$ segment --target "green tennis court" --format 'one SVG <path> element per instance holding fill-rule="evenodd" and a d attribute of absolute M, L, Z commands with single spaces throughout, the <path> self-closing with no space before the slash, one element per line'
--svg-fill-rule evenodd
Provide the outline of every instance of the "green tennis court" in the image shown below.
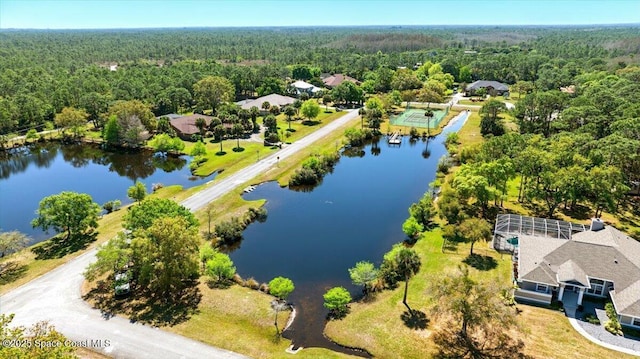
<path fill-rule="evenodd" d="M 446 115 L 448 109 L 441 110 L 437 109 L 432 109 L 433 113 L 433 117 L 431 119 L 425 116 L 425 109 L 409 108 L 397 116 L 390 117 L 390 122 L 392 125 L 421 128 L 437 128 L 440 122 Z"/>

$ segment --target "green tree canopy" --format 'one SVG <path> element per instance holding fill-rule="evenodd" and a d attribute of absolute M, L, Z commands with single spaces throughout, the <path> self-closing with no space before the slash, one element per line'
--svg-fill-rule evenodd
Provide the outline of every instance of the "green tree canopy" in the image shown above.
<path fill-rule="evenodd" d="M 178 152 L 183 150 L 185 146 L 183 141 L 176 137 L 172 137 L 167 134 L 157 134 L 150 142 L 149 140 L 149 145 L 159 152 Z"/>
<path fill-rule="evenodd" d="M 4 343 L 16 342 L 19 345 L 0 345 L 0 357 L 5 358 L 27 359 L 36 358 L 74 359 L 78 357 L 75 354 L 76 349 L 74 346 L 64 345 L 51 346 L 43 345 L 37 345 L 34 343 L 64 343 L 67 339 L 64 335 L 54 329 L 56 328 L 47 322 L 39 322 L 28 328 L 27 327 L 11 325 L 15 314 L 0 314 L 0 339 Z M 23 344 L 28 342 L 30 345 Z"/>
<path fill-rule="evenodd" d="M 446 321 L 434 335 L 434 340 L 444 358 L 482 358 L 488 356 L 502 358 L 526 358 L 521 352 L 524 346 L 523 341 L 514 339 L 508 331 L 516 325 L 515 311 L 506 305 L 497 294 L 501 289 L 489 287 L 472 279 L 468 267 L 461 267 L 460 273 L 442 278 L 435 283 L 432 291 L 437 304 L 434 309 L 434 314 L 441 317 Z M 471 357 L 469 353 L 474 353 Z"/>
<path fill-rule="evenodd" d="M 134 185 L 129 187 L 127 191 L 127 196 L 133 200 L 137 202 L 141 201 L 147 196 L 147 192 L 146 187 L 143 182 L 137 181 L 136 181 Z"/>
<path fill-rule="evenodd" d="M 91 195 L 65 191 L 59 194 L 46 197 L 41 201 L 36 212 L 37 216 L 31 223 L 34 228 L 41 228 L 45 231 L 52 227 L 57 233 L 66 232 L 66 240 L 83 233 L 87 230 L 97 228 L 98 225 L 97 220 L 101 209 L 99 205 L 93 201 Z"/>
<path fill-rule="evenodd" d="M 92 281 L 98 277 L 106 273 L 119 271 L 126 267 L 132 260 L 132 251 L 126 234 L 120 231 L 116 236 L 100 246 L 96 254 L 96 261 L 90 264 L 85 271 L 84 275 L 87 280 Z"/>
<path fill-rule="evenodd" d="M 164 216 L 154 221 L 152 225 L 133 240 L 131 244 L 133 255 L 132 255 L 138 283 L 155 295 L 161 296 L 165 301 L 180 295 L 182 289 L 191 285 L 198 276 L 199 261 L 198 256 L 198 244 L 200 240 L 197 228 L 183 217 L 176 217 Z"/>
<path fill-rule="evenodd" d="M 211 244 L 207 243 L 203 245 L 202 245 L 199 250 L 199 258 L 202 264 L 203 269 L 204 269 L 206 262 L 214 257 L 216 251 L 212 246 Z"/>
<path fill-rule="evenodd" d="M 282 277 L 276 277 L 269 282 L 269 290 L 270 294 L 276 297 L 281 300 L 285 300 L 288 296 L 295 288 L 294 283 L 290 279 Z"/>
<path fill-rule="evenodd" d="M 220 104 L 233 101 L 235 92 L 234 85 L 226 78 L 218 76 L 207 76 L 193 85 L 196 101 L 198 106 L 204 109 L 212 108 L 214 114 Z"/>
<path fill-rule="evenodd" d="M 403 231 L 409 238 L 414 239 L 425 229 L 423 227 L 413 216 L 409 216 L 402 225 L 402 229 Z"/>
<path fill-rule="evenodd" d="M 169 199 L 152 198 L 148 198 L 130 209 L 123 218 L 123 226 L 129 230 L 146 229 L 150 227 L 156 219 L 164 217 L 180 217 L 184 218 L 188 226 L 197 228 L 199 224 L 193 213 L 183 206 Z"/>
<path fill-rule="evenodd" d="M 458 229 L 458 234 L 467 242 L 471 243 L 470 250 L 470 255 L 473 255 L 474 244 L 479 241 L 487 241 L 491 239 L 492 233 L 492 229 L 490 225 L 486 220 L 478 218 L 468 218 L 463 221 L 460 225 Z"/>
<path fill-rule="evenodd" d="M 356 263 L 355 267 L 349 269 L 349 274 L 353 284 L 362 286 L 366 295 L 368 292 L 368 288 L 374 280 L 376 280 L 378 273 L 373 263 L 366 261 L 361 261 Z"/>
<path fill-rule="evenodd" d="M 320 112 L 320 108 L 318 104 L 315 100 L 308 100 L 303 103 L 301 108 L 300 111 L 301 114 L 310 121 L 314 119 L 318 116 Z"/>
<path fill-rule="evenodd" d="M 111 105 L 109 112 L 110 115 L 115 115 L 121 128 L 126 132 L 125 127 L 129 128 L 133 126 L 133 123 L 141 123 L 147 131 L 154 131 L 157 127 L 157 121 L 149 106 L 138 100 L 130 100 L 128 101 L 118 101 Z"/>
<path fill-rule="evenodd" d="M 194 157 L 199 156 L 203 156 L 207 154 L 207 150 L 205 144 L 201 141 L 197 141 L 190 153 L 190 155 Z"/>
<path fill-rule="evenodd" d="M 224 281 L 232 279 L 236 272 L 236 269 L 232 261 L 228 255 L 223 253 L 218 252 L 214 252 L 210 259 L 206 261 L 205 273 L 213 279 L 216 283 L 220 283 Z"/>
<path fill-rule="evenodd" d="M 341 316 L 345 314 L 348 309 L 347 305 L 351 302 L 352 299 L 350 293 L 343 287 L 335 287 L 330 289 L 323 295 L 324 301 L 324 307 L 330 310 L 333 314 L 337 316 Z"/>
<path fill-rule="evenodd" d="M 83 109 L 78 109 L 71 107 L 64 107 L 60 113 L 56 114 L 55 119 L 56 125 L 63 128 L 63 132 L 68 128 L 70 128 L 72 132 L 74 137 L 80 137 L 86 130 L 88 116 L 87 112 Z"/>
<path fill-rule="evenodd" d="M 412 249 L 406 247 L 401 243 L 394 245 L 392 249 L 384 255 L 380 271 L 380 274 L 387 283 L 388 284 L 399 281 L 405 281 L 405 286 L 403 299 L 403 303 L 413 316 L 413 312 L 407 303 L 408 280 L 418 272 L 421 266 L 421 261 L 419 255 Z"/>

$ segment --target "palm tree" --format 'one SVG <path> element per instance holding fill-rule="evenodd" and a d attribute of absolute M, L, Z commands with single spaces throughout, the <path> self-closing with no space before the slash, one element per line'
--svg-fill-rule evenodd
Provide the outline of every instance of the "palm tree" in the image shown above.
<path fill-rule="evenodd" d="M 328 103 L 331 102 L 332 102 L 332 98 L 330 94 L 328 93 L 323 96 L 323 101 L 322 99 L 324 106 L 325 104 L 325 111 L 328 111 Z"/>
<path fill-rule="evenodd" d="M 220 143 L 220 153 L 224 152 L 223 151 L 223 137 L 225 133 L 225 129 L 222 124 L 220 124 L 213 128 L 214 136 L 219 139 Z"/>
<path fill-rule="evenodd" d="M 204 118 L 198 117 L 195 121 L 195 125 L 199 130 L 201 135 L 204 135 L 206 126 L 207 126 L 206 121 Z"/>
<path fill-rule="evenodd" d="M 358 110 L 358 114 L 360 115 L 361 119 L 361 126 L 362 130 L 364 128 L 363 121 L 364 118 L 367 114 L 367 110 L 363 107 Z"/>
<path fill-rule="evenodd" d="M 245 120 L 251 118 L 251 114 L 249 110 L 245 109 L 240 109 L 238 112 L 238 117 L 243 120 Z"/>
<path fill-rule="evenodd" d="M 428 108 L 425 112 L 425 117 L 427 117 L 427 127 L 428 137 L 430 137 L 430 122 L 434 115 L 434 111 Z"/>
<path fill-rule="evenodd" d="M 397 273 L 404 278 L 405 284 L 404 294 L 403 299 L 403 303 L 408 309 L 410 314 L 413 315 L 413 311 L 412 310 L 407 303 L 407 299 L 408 283 L 409 279 L 418 272 L 421 266 L 421 262 L 420 258 L 416 252 L 412 249 L 408 248 L 401 248 L 397 253 L 395 257 L 396 266 Z"/>
<path fill-rule="evenodd" d="M 253 123 L 254 123 L 257 121 L 257 117 L 260 115 L 260 111 L 258 107 L 256 106 L 252 106 L 249 111 L 250 116 Z"/>
<path fill-rule="evenodd" d="M 262 103 L 261 108 L 266 111 L 268 111 L 269 110 L 271 106 L 269 102 L 267 101 L 266 101 Z"/>
<path fill-rule="evenodd" d="M 373 108 L 367 111 L 368 117 L 368 124 L 370 128 L 374 129 L 375 133 L 378 133 L 382 119 L 383 113 L 382 115 L 382 111 L 378 108 Z"/>
<path fill-rule="evenodd" d="M 232 131 L 237 141 L 237 147 L 235 148 L 239 149 L 240 147 L 239 143 L 239 139 L 243 132 L 243 128 L 239 123 L 235 123 L 232 128 Z"/>
<path fill-rule="evenodd" d="M 295 108 L 292 106 L 289 105 L 284 108 L 284 114 L 285 114 L 287 118 L 287 122 L 289 123 L 289 129 L 291 129 L 291 124 L 292 118 L 296 113 L 297 112 Z"/>

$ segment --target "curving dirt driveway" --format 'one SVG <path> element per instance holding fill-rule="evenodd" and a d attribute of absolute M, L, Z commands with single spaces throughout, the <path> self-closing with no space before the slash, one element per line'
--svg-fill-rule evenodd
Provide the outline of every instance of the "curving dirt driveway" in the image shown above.
<path fill-rule="evenodd" d="M 47 320 L 72 341 L 86 341 L 80 344 L 93 346 L 93 350 L 118 358 L 218 358 L 223 359 L 248 358 L 242 355 L 214 347 L 149 326 L 131 322 L 121 317 L 104 318 L 99 310 L 93 309 L 81 299 L 80 287 L 83 280 L 82 272 L 95 258 L 95 249 L 80 256 L 34 280 L 5 294 L 0 297 L 0 313 L 15 313 L 13 324 L 29 326 L 38 321 Z M 282 160 L 305 148 L 358 116 L 356 109 L 322 128 L 264 159 L 233 174 L 186 199 L 182 204 L 193 211 L 205 206 L 210 202 L 267 170 L 277 163 L 278 159 Z"/>

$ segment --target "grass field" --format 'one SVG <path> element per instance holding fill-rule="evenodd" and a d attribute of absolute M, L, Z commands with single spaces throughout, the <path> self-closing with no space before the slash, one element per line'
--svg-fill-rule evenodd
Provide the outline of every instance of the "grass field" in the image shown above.
<path fill-rule="evenodd" d="M 463 105 L 474 105 L 481 106 L 490 98 L 480 100 L 479 98 L 475 97 L 475 99 L 477 99 L 480 101 L 473 101 L 470 99 L 464 98 L 466 99 L 461 99 L 458 103 L 458 104 Z M 490 97 L 496 99 L 502 102 L 507 102 L 515 104 L 517 101 L 518 103 L 518 98 L 514 97 L 512 94 L 509 98 L 506 98 L 502 96 Z"/>

